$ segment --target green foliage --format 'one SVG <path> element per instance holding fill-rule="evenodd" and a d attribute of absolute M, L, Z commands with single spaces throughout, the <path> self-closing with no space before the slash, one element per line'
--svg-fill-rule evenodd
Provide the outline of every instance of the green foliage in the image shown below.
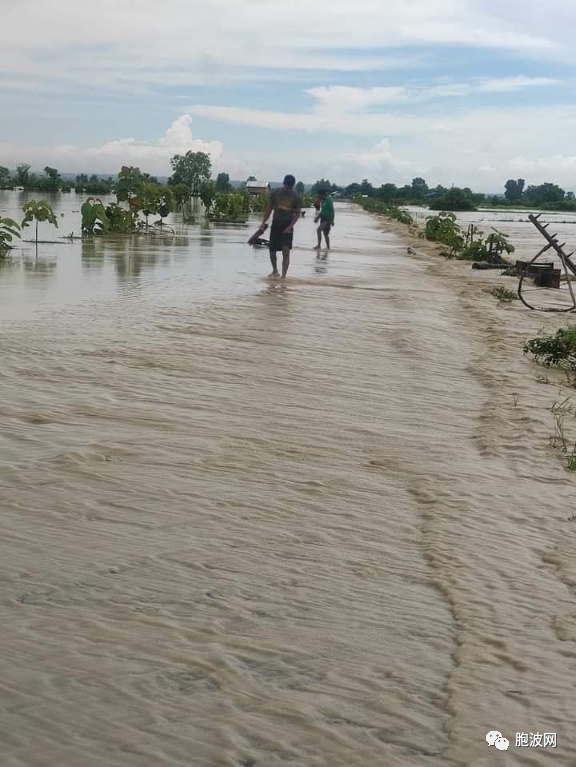
<path fill-rule="evenodd" d="M 478 261 L 485 261 L 489 263 L 506 263 L 502 257 L 503 252 L 509 254 L 515 251 L 514 246 L 508 242 L 508 235 L 495 231 L 485 239 L 472 240 L 466 245 L 458 256 L 459 259 Z M 473 232 L 477 232 L 475 226 Z"/>
<path fill-rule="evenodd" d="M 99 235 L 106 234 L 110 228 L 110 223 L 104 206 L 101 200 L 96 198 L 88 198 L 81 207 L 82 223 L 82 235 Z"/>
<path fill-rule="evenodd" d="M 30 200 L 21 207 L 24 213 L 24 218 L 22 222 L 22 229 L 28 226 L 35 220 L 35 241 L 38 242 L 38 222 L 46 222 L 58 228 L 58 222 L 53 210 L 49 203 L 44 200 Z"/>
<path fill-rule="evenodd" d="M 515 292 L 508 289 L 502 286 L 496 286 L 489 289 L 488 288 L 488 292 L 496 298 L 502 303 L 510 303 L 515 300 L 518 300 L 518 296 Z"/>
<path fill-rule="evenodd" d="M 473 211 L 477 210 L 473 196 L 471 189 L 461 189 L 457 187 L 453 187 L 434 199 L 429 206 L 431 210 L 452 211 Z"/>
<path fill-rule="evenodd" d="M 414 221 L 412 216 L 408 211 L 397 206 L 375 198 L 365 198 L 359 195 L 353 199 L 369 212 L 386 215 L 391 218 L 407 225 L 413 225 Z"/>
<path fill-rule="evenodd" d="M 331 193 L 338 189 L 337 185 L 332 183 L 330 180 L 323 178 L 317 181 L 313 185 L 311 189 L 312 194 L 317 195 L 321 191 L 325 191 Z"/>
<path fill-rule="evenodd" d="M 204 206 L 206 215 L 208 215 L 217 196 L 217 184 L 213 181 L 209 180 L 204 182 L 200 185 L 199 192 L 199 196 Z"/>
<path fill-rule="evenodd" d="M 218 175 L 216 179 L 216 190 L 219 192 L 226 192 L 231 190 L 232 188 L 230 183 L 229 174 L 221 172 Z"/>
<path fill-rule="evenodd" d="M 113 178 L 109 176 L 107 179 L 100 179 L 96 174 L 92 174 L 89 178 L 87 174 L 80 174 L 76 176 L 74 188 L 77 193 L 87 193 L 93 195 L 104 195 L 112 193 L 115 186 L 115 182 Z"/>
<path fill-rule="evenodd" d="M 16 168 L 15 181 L 15 185 L 18 186 L 23 187 L 24 189 L 28 188 L 30 180 L 30 165 L 25 163 L 17 166 Z"/>
<path fill-rule="evenodd" d="M 173 171 L 168 183 L 172 185 L 184 184 L 189 188 L 189 193 L 193 196 L 198 196 L 202 183 L 210 180 L 211 168 L 211 163 L 210 156 L 203 152 L 193 152 L 189 150 L 185 155 L 175 155 L 170 160 Z"/>
<path fill-rule="evenodd" d="M 546 181 L 545 183 L 537 186 L 533 185 L 528 186 L 523 196 L 523 201 L 529 205 L 536 206 L 540 206 L 544 204 L 558 203 L 564 200 L 566 195 L 565 191 L 557 185 Z"/>
<path fill-rule="evenodd" d="M 268 196 L 264 195 L 250 195 L 249 201 L 250 207 L 251 212 L 263 213 L 268 205 Z"/>
<path fill-rule="evenodd" d="M 12 181 L 10 172 L 8 168 L 4 166 L 0 166 L 0 189 L 5 189 L 13 187 Z"/>
<path fill-rule="evenodd" d="M 425 234 L 426 239 L 446 245 L 449 249 L 448 253 L 449 257 L 454 257 L 457 253 L 461 252 L 464 246 L 464 238 L 456 221 L 456 217 L 452 212 L 446 211 L 441 211 L 438 215 L 426 217 Z"/>
<path fill-rule="evenodd" d="M 508 201 L 513 202 L 517 202 L 522 199 L 525 183 L 525 179 L 508 179 L 505 184 L 505 197 Z"/>
<path fill-rule="evenodd" d="M 104 210 L 104 216 L 101 216 L 102 210 L 98 207 L 94 211 L 94 206 L 90 202 L 90 208 L 83 206 L 82 215 L 83 215 L 82 232 L 88 234 L 121 233 L 129 233 L 134 230 L 134 220 L 131 211 L 125 209 L 116 203 L 110 203 Z"/>
<path fill-rule="evenodd" d="M 296 184 L 295 189 L 296 193 L 300 195 L 301 196 L 303 196 L 305 192 L 305 186 L 303 182 L 299 180 Z"/>
<path fill-rule="evenodd" d="M 249 195 L 241 192 L 231 192 L 217 195 L 210 213 L 209 218 L 215 221 L 243 221 L 247 219 L 250 211 L 250 199 Z"/>
<path fill-rule="evenodd" d="M 118 202 L 127 201 L 131 208 L 141 209 L 139 201 L 142 193 L 145 180 L 142 173 L 138 167 L 128 166 L 123 166 L 118 174 L 118 178 L 114 188 Z M 138 205 L 134 204 L 133 200 L 138 200 Z"/>
<path fill-rule="evenodd" d="M 174 209 L 174 193 L 172 188 L 163 185 L 159 190 L 158 208 L 157 212 L 161 219 L 166 218 Z"/>
<path fill-rule="evenodd" d="M 19 233 L 20 228 L 19 224 L 10 218 L 4 217 L 0 217 L 0 257 L 4 257 L 7 251 L 11 246 L 10 244 L 14 238 L 20 238 L 21 236 Z"/>
<path fill-rule="evenodd" d="M 524 346 L 524 353 L 532 355 L 536 361 L 543 364 L 547 367 L 553 366 L 565 368 L 576 372 L 576 325 L 572 324 L 559 329 L 556 332 L 553 336 L 541 336 L 527 341 Z"/>

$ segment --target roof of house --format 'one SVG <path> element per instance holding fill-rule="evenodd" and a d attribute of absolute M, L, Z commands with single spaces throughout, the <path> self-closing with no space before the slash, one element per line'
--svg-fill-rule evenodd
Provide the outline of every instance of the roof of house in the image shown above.
<path fill-rule="evenodd" d="M 264 188 L 269 186 L 269 182 L 257 181 L 247 181 L 246 183 L 246 187 L 249 188 Z"/>

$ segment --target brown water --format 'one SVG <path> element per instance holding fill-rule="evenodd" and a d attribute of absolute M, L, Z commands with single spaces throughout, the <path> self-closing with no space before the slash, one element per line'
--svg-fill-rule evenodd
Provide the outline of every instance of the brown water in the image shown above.
<path fill-rule="evenodd" d="M 0 430 L 1 738 L 4 767 L 241 767 L 343 767 L 573 764 L 576 649 L 575 481 L 549 443 L 552 403 L 566 392 L 561 375 L 543 372 L 521 356 L 522 341 L 543 326 L 559 327 L 560 319 L 531 313 L 521 306 L 500 307 L 481 288 L 503 278 L 440 259 L 422 247 L 409 256 L 396 225 L 385 226 L 344 204 L 339 207 L 333 252 L 323 260 L 307 249 L 314 235 L 311 219 L 298 223 L 291 275 L 284 286 L 266 281 L 267 255 L 243 245 L 250 228 L 184 229 L 172 240 L 40 246 L 38 261 L 28 244 L 0 272 L 2 312 Z M 514 747 L 515 732 L 557 732 L 556 750 Z M 484 735 L 496 728 L 512 742 L 508 753 L 487 747 Z"/>

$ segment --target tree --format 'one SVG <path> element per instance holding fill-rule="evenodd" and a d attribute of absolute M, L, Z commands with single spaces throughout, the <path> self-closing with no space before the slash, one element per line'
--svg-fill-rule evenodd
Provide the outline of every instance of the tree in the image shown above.
<path fill-rule="evenodd" d="M 8 168 L 0 165 L 0 188 L 6 188 L 11 186 L 11 177 L 10 172 Z"/>
<path fill-rule="evenodd" d="M 30 164 L 19 164 L 16 168 L 15 182 L 16 186 L 20 186 L 26 188 L 28 187 L 30 180 Z"/>
<path fill-rule="evenodd" d="M 193 152 L 190 150 L 184 155 L 176 155 L 171 158 L 171 165 L 174 172 L 169 181 L 170 185 L 185 184 L 189 187 L 192 196 L 198 196 L 201 184 L 210 179 L 211 169 L 211 163 L 210 156 L 203 152 Z"/>
<path fill-rule="evenodd" d="M 367 179 L 363 179 L 360 185 L 360 192 L 362 195 L 373 196 L 374 194 L 374 190 L 372 185 Z"/>
<path fill-rule="evenodd" d="M 216 181 L 216 190 L 219 192 L 225 192 L 230 191 L 232 187 L 230 183 L 229 174 L 222 172 L 218 174 Z"/>
<path fill-rule="evenodd" d="M 317 194 L 321 191 L 326 191 L 331 193 L 338 187 L 327 179 L 322 178 L 315 183 L 312 187 L 312 193 Z"/>
<path fill-rule="evenodd" d="M 295 189 L 296 193 L 301 196 L 305 193 L 305 186 L 303 182 L 300 181 L 296 184 Z"/>
<path fill-rule="evenodd" d="M 564 200 L 565 196 L 565 191 L 558 186 L 550 182 L 546 182 L 538 186 L 530 185 L 526 190 L 524 195 L 525 201 L 532 205 L 538 205 L 557 202 Z"/>
<path fill-rule="evenodd" d="M 43 182 L 44 189 L 47 191 L 58 191 L 61 187 L 62 179 L 57 169 L 46 166 L 44 169 L 44 171 L 46 178 Z"/>
<path fill-rule="evenodd" d="M 391 183 L 388 183 L 383 185 L 377 190 L 376 195 L 377 197 L 385 202 L 391 203 L 397 198 L 398 194 L 398 190 L 395 184 Z M 359 190 L 360 188 L 358 184 Z"/>
<path fill-rule="evenodd" d="M 430 205 L 430 210 L 451 211 L 474 211 L 476 208 L 469 189 L 463 189 L 456 187 L 452 187 L 439 197 L 435 197 Z"/>
<path fill-rule="evenodd" d="M 56 217 L 52 208 L 48 202 L 44 200 L 30 200 L 21 207 L 25 215 L 22 224 L 22 228 L 29 226 L 32 221 L 35 221 L 35 242 L 37 248 L 38 242 L 38 222 L 47 222 L 58 228 L 58 223 Z"/>
<path fill-rule="evenodd" d="M 115 188 L 115 192 L 118 202 L 125 201 L 129 203 L 133 200 L 139 198 L 142 193 L 145 180 L 139 168 L 132 166 L 123 166 L 118 174 L 118 179 Z"/>
<path fill-rule="evenodd" d="M 199 190 L 199 196 L 204 206 L 206 215 L 208 215 L 217 196 L 217 184 L 213 181 L 209 180 L 202 183 Z"/>
<path fill-rule="evenodd" d="M 412 180 L 411 186 L 412 196 L 416 199 L 423 200 L 428 192 L 428 186 L 425 180 L 421 177 L 417 177 Z"/>
<path fill-rule="evenodd" d="M 509 179 L 505 184 L 505 197 L 508 201 L 513 202 L 521 200 L 525 183 L 524 179 L 513 180 L 515 179 Z"/>

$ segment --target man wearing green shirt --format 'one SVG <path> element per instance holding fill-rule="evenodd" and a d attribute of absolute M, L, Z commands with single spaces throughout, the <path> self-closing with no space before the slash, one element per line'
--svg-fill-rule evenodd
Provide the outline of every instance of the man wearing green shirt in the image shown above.
<path fill-rule="evenodd" d="M 320 222 L 317 231 L 318 242 L 314 249 L 320 249 L 321 245 L 322 233 L 324 236 L 327 249 L 330 249 L 330 241 L 329 234 L 331 229 L 334 225 L 334 219 L 335 215 L 333 202 L 326 191 L 319 192 L 320 206 L 320 210 L 315 220 Z"/>

